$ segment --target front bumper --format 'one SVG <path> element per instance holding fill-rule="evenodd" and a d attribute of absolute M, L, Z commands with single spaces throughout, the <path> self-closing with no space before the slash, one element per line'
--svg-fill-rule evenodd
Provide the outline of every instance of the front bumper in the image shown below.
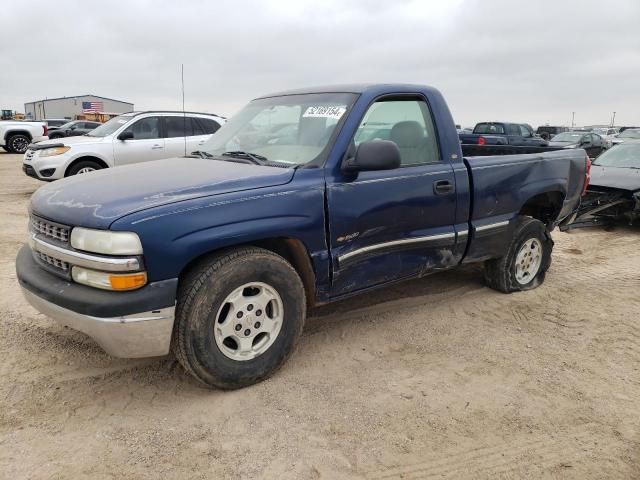
<path fill-rule="evenodd" d="M 40 297 L 25 288 L 21 288 L 26 299 L 35 309 L 53 319 L 60 324 L 82 332 L 94 339 L 108 354 L 116 357 L 131 358 L 161 356 L 169 353 L 170 343 L 174 320 L 175 306 L 142 313 L 117 317 L 97 317 L 81 314 L 59 306 Z"/>
<path fill-rule="evenodd" d="M 30 148 L 34 145 L 30 145 L 30 147 L 25 153 L 23 157 L 23 172 L 27 175 L 42 181 L 51 181 L 63 178 L 67 167 L 71 161 L 68 153 L 49 157 L 40 158 L 38 148 Z"/>
<path fill-rule="evenodd" d="M 36 309 L 61 324 L 82 332 L 90 336 L 110 355 L 127 358 L 148 357 L 166 355 L 169 351 L 174 320 L 177 279 L 173 279 L 151 283 L 143 288 L 128 292 L 104 291 L 74 283 L 48 272 L 39 266 L 28 246 L 23 246 L 16 259 L 16 268 L 17 276 L 26 300 Z"/>

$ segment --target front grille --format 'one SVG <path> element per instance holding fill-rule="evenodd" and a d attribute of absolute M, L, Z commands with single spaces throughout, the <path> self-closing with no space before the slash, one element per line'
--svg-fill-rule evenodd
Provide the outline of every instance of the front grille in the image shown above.
<path fill-rule="evenodd" d="M 70 227 L 45 220 L 39 217 L 31 215 L 31 227 L 34 232 L 49 238 L 54 239 L 65 244 L 69 243 Z"/>
<path fill-rule="evenodd" d="M 58 269 L 65 274 L 69 272 L 69 263 L 56 258 L 50 256 L 44 253 L 35 251 L 35 254 L 39 259 L 49 265 Z"/>

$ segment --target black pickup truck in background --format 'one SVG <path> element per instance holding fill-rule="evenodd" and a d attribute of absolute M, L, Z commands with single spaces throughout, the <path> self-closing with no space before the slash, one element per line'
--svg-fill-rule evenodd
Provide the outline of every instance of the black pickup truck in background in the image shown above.
<path fill-rule="evenodd" d="M 469 134 L 459 134 L 460 143 L 463 145 L 508 145 L 518 147 L 544 147 L 549 144 L 546 140 L 535 135 L 532 127 L 527 124 L 504 122 L 480 122 L 474 128 L 473 133 Z"/>

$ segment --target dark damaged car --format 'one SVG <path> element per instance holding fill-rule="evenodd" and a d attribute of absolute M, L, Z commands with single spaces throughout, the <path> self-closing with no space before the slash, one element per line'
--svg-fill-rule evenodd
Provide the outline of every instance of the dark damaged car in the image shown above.
<path fill-rule="evenodd" d="M 576 228 L 581 226 L 604 225 L 612 225 L 617 223 L 636 224 L 640 216 L 640 141 L 635 141 L 618 145 L 608 150 L 593 162 L 591 169 L 591 180 L 575 221 L 566 228 Z"/>

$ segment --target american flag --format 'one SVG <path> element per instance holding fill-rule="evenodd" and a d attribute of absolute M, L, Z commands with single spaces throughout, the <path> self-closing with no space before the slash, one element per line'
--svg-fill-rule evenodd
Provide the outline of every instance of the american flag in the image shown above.
<path fill-rule="evenodd" d="M 98 112 L 99 112 L 103 111 L 104 107 L 103 102 L 95 102 L 91 101 L 93 102 L 82 102 L 82 109 L 83 113 Z"/>

